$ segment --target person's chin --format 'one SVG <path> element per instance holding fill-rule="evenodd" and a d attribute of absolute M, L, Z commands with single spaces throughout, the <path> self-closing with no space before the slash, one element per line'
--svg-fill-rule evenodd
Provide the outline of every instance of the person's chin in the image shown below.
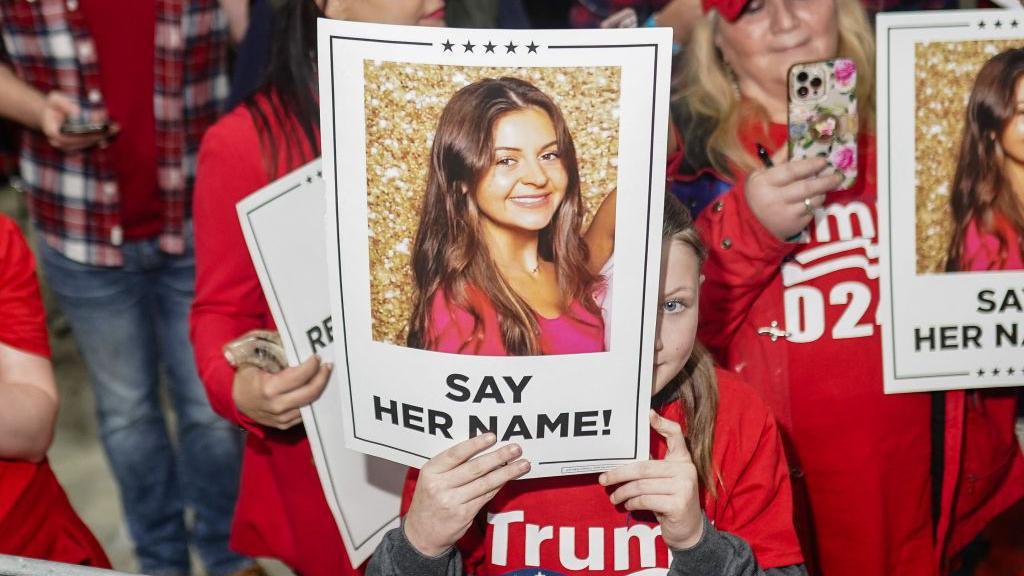
<path fill-rule="evenodd" d="M 780 53 L 780 60 L 783 61 L 783 68 L 787 73 L 793 65 L 823 61 L 835 56 L 830 54 L 811 43 L 798 46 L 784 52 Z"/>
<path fill-rule="evenodd" d="M 531 218 L 527 219 L 521 220 L 516 223 L 516 227 L 525 230 L 533 232 L 539 232 L 549 225 L 551 218 L 542 220 Z"/>
<path fill-rule="evenodd" d="M 659 393 L 667 385 L 670 378 L 662 378 L 662 374 L 666 368 L 661 366 L 655 366 L 652 385 L 651 396 L 653 397 Z"/>

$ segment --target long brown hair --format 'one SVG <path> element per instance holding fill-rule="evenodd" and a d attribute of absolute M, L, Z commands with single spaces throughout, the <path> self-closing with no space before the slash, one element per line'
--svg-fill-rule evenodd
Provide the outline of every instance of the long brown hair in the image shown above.
<path fill-rule="evenodd" d="M 1000 53 L 986 62 L 977 75 L 967 106 L 958 159 L 950 197 L 951 209 L 955 225 L 947 253 L 946 271 L 958 271 L 962 268 L 963 246 L 969 223 L 974 220 L 982 231 L 995 235 L 999 241 L 999 261 L 1005 261 L 1009 248 L 1005 234 L 997 228 L 997 214 L 1005 217 L 1018 232 L 1024 232 L 1024 206 L 1016 194 L 1011 193 L 1000 165 L 1003 152 L 1000 142 L 1001 135 L 1016 113 L 1015 90 L 1017 81 L 1024 73 L 1024 49 L 1013 48 Z M 1021 250 L 1020 245 L 1012 249 Z"/>
<path fill-rule="evenodd" d="M 718 400 L 718 391 L 714 360 L 709 352 L 699 342 L 695 342 L 692 353 L 683 368 L 652 400 L 652 405 L 660 405 L 670 401 L 680 401 L 686 421 L 686 441 L 700 481 L 712 495 L 716 495 L 715 472 L 712 461 L 712 452 Z M 698 260 L 698 270 L 707 257 L 707 251 L 688 211 L 672 194 L 666 194 L 663 221 L 663 242 L 680 242 L 693 250 Z"/>
<path fill-rule="evenodd" d="M 430 324 L 430 307 L 436 293 L 441 289 L 449 302 L 470 313 L 474 319 L 474 331 L 463 344 L 463 349 L 483 341 L 483 316 L 469 291 L 478 289 L 496 310 L 506 353 L 513 355 L 540 355 L 537 320 L 528 303 L 514 290 L 495 265 L 483 239 L 481 215 L 473 193 L 494 161 L 493 128 L 502 115 L 530 108 L 544 110 L 554 126 L 559 157 L 568 177 L 565 194 L 550 223 L 538 233 L 540 258 L 554 263 L 564 311 L 575 300 L 595 316 L 600 314 L 591 294 L 596 277 L 587 269 L 588 252 L 581 233 L 583 215 L 578 164 L 573 140 L 561 110 L 550 97 L 528 82 L 515 78 L 504 77 L 480 80 L 462 88 L 449 100 L 439 119 L 432 146 L 425 193 L 411 260 L 415 292 L 407 340 L 407 346 L 430 349 L 433 345 Z"/>
<path fill-rule="evenodd" d="M 273 21 L 268 64 L 259 89 L 245 99 L 244 105 L 256 126 L 264 166 L 270 180 L 280 177 L 289 167 L 319 154 L 319 107 L 316 94 L 316 36 L 317 18 L 325 16 L 318 3 L 308 0 L 281 0 L 272 2 Z M 283 147 L 283 159 L 278 156 Z"/>

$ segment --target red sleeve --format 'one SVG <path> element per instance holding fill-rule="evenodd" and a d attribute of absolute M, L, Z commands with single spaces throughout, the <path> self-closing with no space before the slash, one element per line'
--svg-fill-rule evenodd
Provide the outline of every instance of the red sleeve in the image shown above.
<path fill-rule="evenodd" d="M 724 354 L 737 330 L 769 281 L 778 273 L 782 259 L 793 249 L 794 245 L 779 240 L 762 225 L 746 203 L 743 179 L 702 212 L 697 219 L 697 226 L 708 249 L 708 257 L 703 267 L 704 281 L 701 287 L 699 337 L 720 359 L 725 358 Z"/>
<path fill-rule="evenodd" d="M 47 461 L 36 464 L 23 461 L 0 460 L 0 553 L 65 563 L 109 569 L 111 565 L 102 547 L 74 510 Z"/>
<path fill-rule="evenodd" d="M 222 350 L 226 343 L 253 329 L 275 329 L 243 236 L 235 207 L 237 202 L 268 183 L 257 134 L 247 111 L 238 108 L 214 125 L 204 137 L 199 153 L 193 207 L 195 232 L 196 288 L 191 313 L 191 335 L 197 366 L 212 406 L 221 416 L 262 436 L 262 428 L 238 410 L 232 398 L 233 369 L 224 358 Z"/>
<path fill-rule="evenodd" d="M 40 294 L 34 257 L 15 222 L 5 215 L 0 214 L 0 342 L 22 351 L 49 358 L 50 352 L 45 320 L 45 313 Z"/>
<path fill-rule="evenodd" d="M 793 522 L 793 500 L 788 466 L 775 419 L 756 392 L 731 372 L 719 369 L 717 373 L 719 381 L 720 408 L 715 430 L 716 436 L 714 461 L 721 467 L 719 471 L 723 501 L 716 515 L 716 528 L 742 537 L 751 547 L 761 568 L 780 567 L 804 563 Z"/>

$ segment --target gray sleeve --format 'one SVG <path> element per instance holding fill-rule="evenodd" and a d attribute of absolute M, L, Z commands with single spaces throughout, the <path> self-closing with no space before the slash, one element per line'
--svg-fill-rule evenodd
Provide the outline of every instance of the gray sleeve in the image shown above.
<path fill-rule="evenodd" d="M 669 576 L 697 576 L 711 574 L 726 576 L 806 576 L 806 571 L 803 565 L 795 565 L 762 570 L 758 565 L 750 547 L 742 538 L 726 532 L 719 531 L 704 517 L 704 531 L 699 542 L 691 548 L 683 550 L 672 550 L 673 559 L 669 572 Z"/>
<path fill-rule="evenodd" d="M 403 527 L 399 526 L 386 533 L 382 541 L 368 563 L 365 576 L 464 576 L 464 569 L 460 552 L 454 547 L 435 557 L 428 557 L 419 552 L 405 537 Z"/>

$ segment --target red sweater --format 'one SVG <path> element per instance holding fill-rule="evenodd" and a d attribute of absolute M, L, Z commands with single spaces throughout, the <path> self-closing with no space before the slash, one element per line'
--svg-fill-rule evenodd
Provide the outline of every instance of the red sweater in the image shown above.
<path fill-rule="evenodd" d="M 0 553 L 98 567 L 109 568 L 110 564 L 100 545 L 74 511 L 47 462 L 36 463 L 0 459 Z M 48 358 L 50 354 L 34 259 L 16 224 L 5 215 L 0 214 L 0 325 L 0 343 L 19 350 Z"/>
<path fill-rule="evenodd" d="M 614 487 L 601 487 L 595 474 L 514 481 L 504 487 L 479 515 L 477 522 L 459 544 L 467 573 L 482 576 L 534 573 L 531 568 L 560 573 L 578 573 L 584 570 L 607 575 L 639 574 L 646 568 L 668 568 L 671 558 L 655 518 L 648 514 L 632 514 L 611 504 L 609 496 Z M 714 428 L 712 460 L 718 484 L 716 498 L 701 490 L 702 509 L 717 529 L 739 536 L 750 545 L 761 568 L 781 567 L 803 563 L 792 521 L 792 500 L 787 465 L 773 416 L 753 390 L 730 372 L 718 369 L 719 406 Z M 663 437 L 651 432 L 651 457 L 663 458 L 667 448 Z M 418 470 L 410 470 L 403 497 L 403 513 L 412 499 Z M 684 423 L 679 403 L 675 401 L 658 411 L 663 415 Z"/>
<path fill-rule="evenodd" d="M 248 111 L 242 105 L 223 117 L 206 133 L 200 150 L 194 198 L 196 293 L 191 315 L 191 337 L 198 367 L 212 406 L 220 415 L 248 430 L 238 500 L 231 539 L 232 547 L 245 555 L 277 557 L 304 576 L 341 576 L 357 573 L 350 566 L 339 531 L 324 497 L 307 438 L 300 426 L 284 432 L 262 427 L 239 412 L 231 396 L 234 371 L 221 354 L 224 344 L 253 329 L 276 329 L 245 243 L 235 209 L 236 202 L 271 182 L 263 161 L 257 129 Z M 319 152 L 304 146 L 294 151 L 290 163 L 287 157 L 281 127 L 275 126 L 270 138 L 275 144 L 282 175 L 311 160 Z M 302 133 L 296 125 L 287 128 L 294 136 Z M 268 99 L 259 103 L 269 110 Z"/>
<path fill-rule="evenodd" d="M 829 215 L 810 226 L 811 242 L 802 245 L 780 242 L 760 224 L 746 203 L 742 174 L 737 184 L 701 213 L 697 221 L 709 249 L 701 301 L 700 336 L 726 365 L 734 368 L 759 390 L 778 417 L 793 470 L 798 526 L 810 569 L 826 575 L 936 575 L 943 552 L 955 552 L 974 537 L 985 523 L 1024 494 L 1024 465 L 1013 435 L 1012 396 L 997 390 L 974 395 L 986 401 L 966 404 L 963 390 L 947 392 L 942 511 L 938 521 L 939 547 L 933 543 L 930 494 L 930 394 L 883 395 L 880 332 L 875 320 L 879 294 L 874 140 L 869 134 L 860 143 L 858 182 L 849 190 L 828 194 L 824 213 Z M 759 140 L 774 150 L 785 144 L 786 126 L 774 124 L 767 135 L 753 129 L 740 132 L 749 150 Z"/>
<path fill-rule="evenodd" d="M 155 0 L 83 0 L 80 7 L 95 44 L 99 65 L 99 81 L 110 120 L 120 125 L 120 131 L 110 142 L 107 151 L 117 179 L 124 237 L 131 240 L 157 237 L 161 232 L 163 207 L 157 182 L 157 142 L 154 106 L 154 90 L 157 8 Z"/>

